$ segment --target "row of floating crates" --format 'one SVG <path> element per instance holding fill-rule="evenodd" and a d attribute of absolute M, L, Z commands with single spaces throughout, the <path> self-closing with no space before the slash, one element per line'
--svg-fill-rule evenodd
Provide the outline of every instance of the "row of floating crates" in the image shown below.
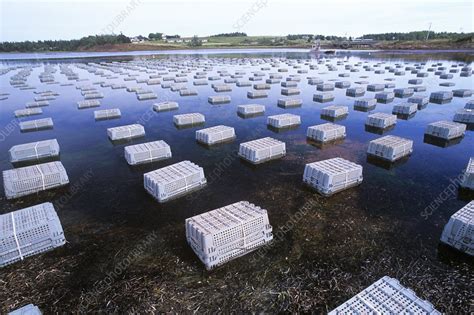
<path fill-rule="evenodd" d="M 259 164 L 271 160 L 280 158 L 286 155 L 286 145 L 284 142 L 268 137 L 254 140 L 240 144 L 239 149 L 238 155 L 243 159 L 253 164 Z"/>
<path fill-rule="evenodd" d="M 224 142 L 232 141 L 236 137 L 234 128 L 222 125 L 217 126 L 203 129 L 196 131 L 196 140 L 201 143 L 208 145 L 211 145 Z"/>
<path fill-rule="evenodd" d="M 272 231 L 272 227 L 269 222 L 267 211 L 257 206 L 246 201 L 241 201 L 236 203 L 226 206 L 186 219 L 185 223 L 186 227 L 186 239 L 190 246 L 208 270 L 210 270 L 228 261 L 246 254 L 270 242 L 273 238 Z"/>
<path fill-rule="evenodd" d="M 171 148 L 164 140 L 160 140 L 156 141 L 138 144 L 136 145 L 126 146 L 124 150 L 125 154 L 125 158 L 129 165 L 134 165 L 148 163 L 162 160 L 167 159 L 172 157 Z"/>
<path fill-rule="evenodd" d="M 9 151 L 10 159 L 11 164 L 12 163 L 30 161 L 38 160 L 40 159 L 59 156 L 60 150 L 59 145 L 56 139 L 46 140 L 36 142 L 17 145 L 13 146 Z"/>
<path fill-rule="evenodd" d="M 121 126 L 110 128 L 108 128 L 107 131 L 108 136 L 111 141 L 116 141 L 120 140 L 129 139 L 145 136 L 145 130 L 143 126 L 139 124 L 133 124 L 129 125 Z"/>
<path fill-rule="evenodd" d="M 158 202 L 165 202 L 179 197 L 196 190 L 200 189 L 205 186 L 207 182 L 202 168 L 195 164 L 189 161 L 182 161 L 144 174 L 144 184 L 145 190 L 155 198 Z"/>
<path fill-rule="evenodd" d="M 0 215 L 0 268 L 11 264 L 33 255 L 48 251 L 61 246 L 66 242 L 61 224 L 52 203 L 44 203 Z"/>
<path fill-rule="evenodd" d="M 5 192 L 7 199 L 12 199 L 50 189 L 66 185 L 70 182 L 65 169 L 61 162 L 56 161 L 13 169 L 3 171 L 3 180 Z"/>

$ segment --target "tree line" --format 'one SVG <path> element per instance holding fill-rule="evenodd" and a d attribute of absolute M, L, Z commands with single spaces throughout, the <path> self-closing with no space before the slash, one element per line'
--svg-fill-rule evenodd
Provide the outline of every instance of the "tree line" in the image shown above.
<path fill-rule="evenodd" d="M 474 33 L 468 33 L 446 32 L 434 32 L 426 30 L 424 31 L 417 31 L 405 33 L 398 33 L 394 32 L 390 33 L 372 34 L 367 34 L 362 36 L 363 39 L 386 40 L 386 41 L 397 40 L 409 41 L 418 40 L 425 40 L 429 32 L 429 39 L 443 39 L 456 40 L 470 37 L 472 38 Z"/>

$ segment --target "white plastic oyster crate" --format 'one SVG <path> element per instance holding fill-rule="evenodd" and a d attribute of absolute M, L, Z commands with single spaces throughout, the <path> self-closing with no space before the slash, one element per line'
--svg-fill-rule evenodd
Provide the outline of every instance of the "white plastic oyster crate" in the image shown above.
<path fill-rule="evenodd" d="M 286 113 L 287 114 L 282 114 L 270 116 L 267 117 L 267 124 L 275 128 L 286 128 L 294 126 L 299 125 L 301 124 L 301 120 L 299 115 L 290 114 Z"/>
<path fill-rule="evenodd" d="M 342 117 L 343 116 L 348 115 L 348 107 L 346 106 L 342 106 L 332 105 L 334 106 L 330 106 L 322 108 L 321 115 L 322 116 L 324 116 L 334 118 Z"/>
<path fill-rule="evenodd" d="M 439 91 L 435 92 L 432 92 L 430 95 L 430 99 L 429 101 L 433 103 L 442 104 L 447 103 L 451 101 L 453 97 L 453 92 L 449 91 Z"/>
<path fill-rule="evenodd" d="M 397 120 L 397 116 L 395 115 L 383 113 L 376 113 L 368 115 L 368 116 L 366 120 L 365 125 L 372 127 L 383 129 L 390 127 L 396 124 Z"/>
<path fill-rule="evenodd" d="M 303 177 L 303 182 L 315 189 L 324 196 L 329 196 L 333 194 L 360 184 L 363 180 L 362 170 L 363 171 L 362 166 L 344 159 L 342 158 L 333 158 L 325 160 L 306 164 Z"/>
<path fill-rule="evenodd" d="M 223 142 L 231 141 L 236 137 L 234 128 L 222 125 L 216 126 L 199 130 L 196 131 L 196 140 L 204 144 L 211 145 Z"/>
<path fill-rule="evenodd" d="M 248 91 L 247 93 L 247 97 L 252 99 L 255 98 L 264 98 L 268 97 L 268 93 L 264 90 L 257 90 L 253 91 Z"/>
<path fill-rule="evenodd" d="M 474 110 L 472 109 L 461 109 L 457 110 L 454 116 L 453 121 L 466 124 L 474 124 Z"/>
<path fill-rule="evenodd" d="M 30 131 L 42 129 L 52 128 L 53 126 L 53 120 L 50 118 L 44 118 L 42 119 L 32 120 L 28 121 L 24 121 L 19 123 L 20 129 L 22 131 Z"/>
<path fill-rule="evenodd" d="M 195 164 L 189 161 L 183 161 L 178 163 L 167 166 L 144 174 L 144 186 L 147 192 L 151 194 L 155 199 L 161 203 L 180 197 L 191 192 L 202 188 L 207 182 L 202 168 Z"/>
<path fill-rule="evenodd" d="M 368 148 L 367 153 L 372 156 L 393 162 L 411 154 L 413 151 L 413 141 L 408 139 L 390 135 L 388 135 L 371 141 L 370 140 Z"/>
<path fill-rule="evenodd" d="M 124 150 L 125 158 L 129 165 L 134 165 L 154 162 L 166 159 L 171 158 L 172 155 L 170 146 L 163 140 L 158 140 L 160 141 L 156 141 L 138 144 L 136 145 L 126 146 Z"/>
<path fill-rule="evenodd" d="M 377 100 L 374 98 L 364 98 L 362 99 L 356 99 L 354 102 L 354 107 L 357 108 L 361 108 L 369 110 L 375 108 L 377 104 Z"/>
<path fill-rule="evenodd" d="M 317 93 L 313 95 L 313 101 L 321 103 L 330 102 L 334 100 L 335 98 L 335 96 L 331 93 Z"/>
<path fill-rule="evenodd" d="M 294 107 L 298 107 L 302 105 L 303 104 L 303 100 L 302 99 L 288 98 L 280 98 L 282 99 L 278 99 L 278 101 L 277 105 L 284 108 Z"/>
<path fill-rule="evenodd" d="M 147 93 L 143 94 L 138 94 L 136 95 L 138 100 L 146 100 L 157 99 L 157 95 L 154 93 Z"/>
<path fill-rule="evenodd" d="M 385 276 L 362 291 L 332 311 L 328 315 L 384 314 L 418 314 L 441 315 L 430 302 L 419 298 L 411 289 L 406 288 L 400 284 L 398 280 Z"/>
<path fill-rule="evenodd" d="M 404 103 L 400 104 L 394 105 L 392 112 L 393 114 L 406 115 L 411 115 L 417 112 L 418 108 L 418 105 L 414 103 Z"/>
<path fill-rule="evenodd" d="M 466 130 L 466 126 L 465 124 L 448 121 L 437 121 L 439 122 L 429 123 L 425 131 L 425 135 L 427 135 L 439 138 L 446 140 L 450 140 L 464 136 Z"/>
<path fill-rule="evenodd" d="M 58 187 L 63 186 L 69 183 L 69 180 L 65 169 L 61 162 L 51 162 L 8 170 L 3 171 L 3 180 L 5 192 L 7 199 L 12 199 L 42 191 Z"/>
<path fill-rule="evenodd" d="M 16 145 L 10 148 L 9 152 L 10 158 L 10 162 L 12 163 L 43 159 L 41 158 L 54 157 L 59 156 L 60 150 L 59 145 L 56 139 L 47 140 L 35 142 Z"/>
<path fill-rule="evenodd" d="M 346 91 L 346 96 L 356 97 L 360 97 L 365 95 L 365 89 L 362 87 L 354 87 L 352 88 L 348 88 Z"/>
<path fill-rule="evenodd" d="M 322 142 L 322 143 L 345 138 L 346 136 L 346 130 L 345 126 L 335 124 L 331 123 L 326 123 L 322 124 L 308 127 L 307 132 L 307 138 L 311 139 L 318 142 Z"/>
<path fill-rule="evenodd" d="M 0 268 L 21 260 L 27 257 L 51 250 L 61 246 L 66 242 L 61 224 L 52 203 L 44 203 L 0 215 Z"/>
<path fill-rule="evenodd" d="M 474 109 L 474 100 L 471 100 L 466 103 L 464 108 L 467 109 Z"/>
<path fill-rule="evenodd" d="M 120 109 L 116 108 L 112 109 L 110 109 L 100 110 L 94 111 L 94 116 L 95 120 L 104 120 L 108 119 L 119 118 L 121 117 L 121 113 Z"/>
<path fill-rule="evenodd" d="M 241 201 L 236 203 L 223 207 L 186 219 L 186 238 L 188 243 L 199 258 L 204 264 L 208 271 L 231 260 L 244 255 L 273 240 L 272 227 L 269 222 L 267 211 L 257 206 L 246 201 Z"/>
<path fill-rule="evenodd" d="M 14 114 L 16 118 L 42 114 L 43 112 L 41 108 L 32 108 L 30 109 L 24 109 L 16 110 L 15 109 Z"/>
<path fill-rule="evenodd" d="M 196 124 L 200 124 L 205 122 L 205 117 L 203 114 L 197 113 L 187 113 L 189 114 L 185 114 L 175 115 L 173 117 L 173 122 L 178 126 L 183 126 Z"/>
<path fill-rule="evenodd" d="M 444 228 L 441 237 L 442 242 L 451 246 L 461 251 L 466 253 L 472 257 L 474 254 L 474 201 L 472 201 L 465 206 L 450 217 L 450 219 Z"/>
<path fill-rule="evenodd" d="M 157 112 L 167 111 L 172 110 L 179 109 L 179 106 L 177 102 L 167 101 L 166 102 L 162 102 L 153 104 L 153 110 Z"/>
<path fill-rule="evenodd" d="M 286 155 L 286 146 L 284 142 L 269 137 L 259 139 L 243 143 L 241 143 L 239 147 L 239 151 L 238 155 L 245 160 L 253 164 L 259 164 L 271 160 L 280 158 Z"/>
<path fill-rule="evenodd" d="M 107 129 L 107 133 L 110 140 L 115 141 L 119 140 L 135 138 L 144 136 L 145 134 L 145 130 L 143 126 L 139 124 L 130 124 L 132 125 L 127 125 L 110 128 Z"/>
<path fill-rule="evenodd" d="M 263 105 L 254 104 L 250 104 L 248 105 L 239 105 L 237 108 L 237 112 L 242 115 L 254 115 L 261 114 L 265 112 L 265 106 Z"/>
<path fill-rule="evenodd" d="M 420 95 L 417 95 L 410 97 L 408 100 L 409 103 L 413 103 L 417 104 L 419 108 L 425 106 L 423 105 L 427 105 L 429 102 L 429 98 L 426 96 Z"/>
<path fill-rule="evenodd" d="M 299 95 L 300 93 L 300 89 L 294 88 L 282 88 L 281 90 L 281 94 L 284 95 L 288 96 L 295 95 Z"/>
<path fill-rule="evenodd" d="M 78 106 L 78 109 L 83 109 L 87 108 L 96 107 L 100 106 L 100 101 L 98 100 L 82 100 L 84 101 L 79 101 L 77 102 Z"/>
<path fill-rule="evenodd" d="M 208 98 L 208 102 L 211 104 L 221 104 L 230 103 L 231 101 L 231 97 L 228 95 L 217 95 L 213 96 L 209 96 Z"/>
<path fill-rule="evenodd" d="M 463 178 L 461 183 L 460 184 L 461 187 L 468 189 L 474 190 L 474 157 L 471 157 L 466 168 L 466 169 L 463 174 Z"/>
<path fill-rule="evenodd" d="M 25 106 L 27 108 L 34 108 L 46 106 L 49 106 L 49 101 L 35 101 L 31 102 L 27 102 Z"/>
<path fill-rule="evenodd" d="M 36 305 L 30 304 L 24 306 L 12 311 L 7 314 L 10 315 L 42 315 L 42 313 L 39 308 Z"/>
<path fill-rule="evenodd" d="M 376 93 L 375 97 L 378 103 L 388 103 L 394 100 L 395 94 L 394 92 L 386 91 L 382 91 L 384 92 L 380 92 Z"/>

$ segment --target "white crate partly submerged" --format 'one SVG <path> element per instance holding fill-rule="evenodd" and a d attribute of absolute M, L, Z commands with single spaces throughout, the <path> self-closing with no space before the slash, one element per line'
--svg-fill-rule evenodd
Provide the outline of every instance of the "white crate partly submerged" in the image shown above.
<path fill-rule="evenodd" d="M 47 140 L 35 142 L 16 145 L 10 148 L 9 152 L 10 158 L 10 162 L 12 163 L 29 161 L 42 159 L 43 158 L 55 157 L 59 156 L 60 150 L 59 145 L 56 139 Z"/>
<path fill-rule="evenodd" d="M 280 107 L 284 108 L 297 107 L 302 106 L 303 102 L 303 100 L 302 99 L 288 98 L 280 98 L 282 99 L 278 99 L 278 101 L 277 105 Z"/>
<path fill-rule="evenodd" d="M 216 126 L 196 131 L 196 140 L 201 143 L 208 145 L 211 145 L 224 142 L 232 141 L 236 137 L 234 128 L 232 127 L 221 125 Z"/>
<path fill-rule="evenodd" d="M 212 96 L 209 96 L 208 98 L 208 102 L 211 104 L 223 104 L 230 103 L 231 101 L 231 97 L 228 95 L 216 95 Z"/>
<path fill-rule="evenodd" d="M 269 137 L 259 139 L 243 143 L 241 143 L 239 147 L 239 151 L 238 155 L 245 160 L 253 164 L 259 164 L 271 160 L 280 158 L 286 155 L 286 146 L 284 142 Z"/>
<path fill-rule="evenodd" d="M 412 115 L 416 113 L 418 109 L 418 105 L 414 103 L 400 103 L 402 104 L 398 104 L 394 105 L 392 112 L 393 114 L 398 115 L 404 115 L 408 116 Z"/>
<path fill-rule="evenodd" d="M 429 123 L 425 131 L 425 135 L 427 135 L 445 140 L 450 140 L 464 136 L 466 129 L 466 125 L 459 123 L 447 121 L 437 121 L 439 122 Z"/>
<path fill-rule="evenodd" d="M 472 109 L 461 109 L 457 110 L 454 116 L 453 121 L 457 122 L 472 125 L 470 124 L 474 124 L 474 110 Z"/>
<path fill-rule="evenodd" d="M 231 260 L 244 255 L 252 251 L 269 242 L 273 239 L 272 231 L 272 227 L 269 222 L 267 211 L 257 206 L 246 201 L 242 201 L 223 207 L 186 219 L 186 237 L 187 241 L 193 250 L 204 264 L 208 271 Z"/>
<path fill-rule="evenodd" d="M 53 120 L 50 118 L 45 118 L 41 119 L 27 121 L 24 121 L 19 123 L 20 129 L 22 132 L 29 131 L 39 130 L 44 129 L 48 129 L 53 128 Z"/>
<path fill-rule="evenodd" d="M 385 276 L 362 291 L 332 311 L 327 315 L 346 315 L 369 314 L 414 314 L 441 315 L 430 302 L 421 299 L 411 290 L 402 286 L 398 280 Z"/>
<path fill-rule="evenodd" d="M 325 123 L 323 124 L 308 127 L 307 132 L 307 138 L 319 142 L 323 143 L 346 138 L 346 130 L 345 126 L 335 124 L 331 123 Z"/>
<path fill-rule="evenodd" d="M 183 161 L 178 163 L 167 166 L 144 174 L 144 186 L 148 193 L 149 193 L 160 202 L 165 202 L 202 188 L 207 182 L 202 168 L 195 164 L 189 161 Z"/>
<path fill-rule="evenodd" d="M 197 124 L 201 124 L 205 122 L 205 117 L 203 114 L 197 113 L 189 113 L 187 114 L 174 115 L 173 117 L 173 121 L 175 125 L 180 126 L 184 126 Z"/>
<path fill-rule="evenodd" d="M 84 101 L 79 101 L 77 102 L 78 106 L 78 109 L 82 109 L 95 107 L 99 107 L 100 105 L 100 101 L 98 100 L 82 100 Z"/>
<path fill-rule="evenodd" d="M 445 226 L 441 236 L 441 241 L 471 256 L 474 256 L 474 201 L 472 201 L 451 216 L 448 222 Z"/>
<path fill-rule="evenodd" d="M 42 114 L 43 112 L 41 108 L 32 108 L 30 109 L 24 109 L 16 110 L 15 109 L 14 114 L 16 118 Z"/>
<path fill-rule="evenodd" d="M 94 116 L 95 120 L 103 120 L 119 118 L 121 117 L 121 113 L 120 109 L 116 108 L 112 109 L 100 110 L 94 111 Z"/>
<path fill-rule="evenodd" d="M 299 115 L 290 114 L 286 113 L 287 114 L 282 114 L 270 116 L 267 117 L 267 125 L 268 125 L 275 128 L 288 128 L 300 125 L 301 124 L 301 120 Z"/>
<path fill-rule="evenodd" d="M 40 309 L 35 305 L 31 304 L 29 304 L 12 311 L 7 314 L 10 315 L 42 315 L 42 313 Z"/>
<path fill-rule="evenodd" d="M 321 112 L 321 116 L 332 118 L 340 118 L 348 115 L 348 108 L 347 106 L 343 106 L 331 105 L 333 106 L 329 106 L 322 108 Z"/>
<path fill-rule="evenodd" d="M 408 139 L 390 135 L 389 135 L 370 141 L 367 151 L 368 155 L 388 161 L 393 162 L 402 158 L 410 155 L 413 151 L 413 141 Z"/>
<path fill-rule="evenodd" d="M 363 180 L 362 170 L 363 170 L 362 166 L 341 158 L 334 158 L 306 164 L 303 177 L 303 182 L 315 189 L 324 196 L 329 196 L 338 192 L 360 184 Z"/>
<path fill-rule="evenodd" d="M 6 198 L 11 199 L 66 185 L 66 184 L 70 183 L 65 169 L 61 162 L 50 162 L 36 165 L 29 166 L 3 171 L 3 180 Z"/>
<path fill-rule="evenodd" d="M 467 189 L 474 190 L 474 157 L 471 157 L 465 170 L 463 174 L 463 178 L 460 184 L 460 186 Z"/>
<path fill-rule="evenodd" d="M 157 112 L 167 111 L 179 109 L 179 106 L 177 102 L 167 101 L 163 102 L 153 104 L 153 110 Z"/>
<path fill-rule="evenodd" d="M 129 125 L 126 125 L 117 127 L 109 128 L 107 129 L 107 133 L 110 140 L 115 141 L 119 140 L 130 139 L 145 136 L 145 130 L 143 126 L 139 124 L 133 124 Z"/>
<path fill-rule="evenodd" d="M 250 104 L 248 105 L 240 105 L 237 107 L 237 111 L 240 115 L 247 116 L 263 114 L 265 111 L 265 106 L 263 105 L 254 104 Z"/>
<path fill-rule="evenodd" d="M 365 125 L 370 127 L 382 129 L 385 129 L 395 125 L 397 121 L 397 116 L 395 115 L 383 113 L 376 113 L 368 115 L 368 116 L 366 120 Z"/>
<path fill-rule="evenodd" d="M 27 257 L 51 250 L 61 246 L 66 242 L 61 224 L 52 203 L 44 203 L 1 215 L 0 216 L 0 268 L 21 260 Z"/>
<path fill-rule="evenodd" d="M 138 144 L 136 145 L 126 146 L 124 150 L 125 158 L 129 165 L 133 165 L 149 163 L 162 160 L 167 159 L 172 157 L 171 148 L 164 140 L 156 141 Z"/>

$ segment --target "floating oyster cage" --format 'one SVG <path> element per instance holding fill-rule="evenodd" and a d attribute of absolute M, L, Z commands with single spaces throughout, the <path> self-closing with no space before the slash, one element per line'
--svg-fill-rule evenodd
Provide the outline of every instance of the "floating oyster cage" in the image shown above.
<path fill-rule="evenodd" d="M 31 304 L 29 304 L 22 307 L 12 311 L 7 314 L 10 315 L 42 315 L 42 313 L 40 309 L 35 305 Z"/>
<path fill-rule="evenodd" d="M 439 138 L 443 140 L 451 140 L 457 138 L 463 137 L 466 130 L 466 125 L 459 123 L 447 121 L 439 121 L 437 122 L 429 123 L 425 131 L 425 135 L 428 135 L 432 137 Z"/>
<path fill-rule="evenodd" d="M 340 139 L 344 139 L 346 136 L 346 130 L 345 126 L 335 124 L 331 123 L 326 123 L 322 124 L 308 127 L 307 132 L 307 138 L 317 142 L 324 143 L 334 141 Z"/>
<path fill-rule="evenodd" d="M 265 106 L 263 105 L 254 104 L 251 104 L 247 105 L 238 105 L 237 110 L 238 114 L 245 117 L 247 116 L 251 116 L 263 114 L 265 111 Z"/>
<path fill-rule="evenodd" d="M 413 151 L 413 141 L 408 139 L 390 135 L 388 135 L 383 137 L 370 141 L 368 147 L 367 154 L 374 157 L 391 162 L 394 162 L 402 158 L 409 156 Z"/>
<path fill-rule="evenodd" d="M 179 109 L 179 106 L 177 102 L 167 101 L 166 102 L 162 102 L 153 104 L 153 110 L 157 112 L 169 111 Z"/>
<path fill-rule="evenodd" d="M 474 240 L 473 236 L 474 230 L 474 201 L 472 201 L 451 216 L 444 228 L 440 240 L 444 243 L 454 248 L 471 256 L 474 256 Z"/>
<path fill-rule="evenodd" d="M 367 86 L 367 91 L 375 92 L 384 91 L 385 87 L 385 84 L 370 84 L 368 85 Z"/>
<path fill-rule="evenodd" d="M 280 107 L 285 108 L 298 107 L 302 106 L 303 102 L 303 100 L 302 99 L 288 98 L 279 98 L 278 101 L 277 105 Z"/>
<path fill-rule="evenodd" d="M 129 139 L 145 136 L 145 130 L 143 126 L 139 124 L 132 124 L 130 125 L 126 125 L 117 127 L 109 128 L 107 130 L 107 134 L 110 140 L 112 141 L 116 141 L 120 140 Z"/>
<path fill-rule="evenodd" d="M 24 144 L 16 145 L 10 148 L 9 152 L 10 158 L 10 162 L 13 163 L 21 162 L 38 160 L 51 157 L 55 157 L 59 156 L 60 150 L 59 145 L 56 139 L 47 140 L 29 143 Z"/>
<path fill-rule="evenodd" d="M 287 96 L 295 95 L 299 95 L 300 93 L 300 89 L 294 88 L 282 88 L 281 90 L 281 94 Z"/>
<path fill-rule="evenodd" d="M 193 96 L 198 95 L 198 92 L 196 90 L 192 89 L 184 88 L 186 89 L 181 89 L 179 92 L 180 96 Z"/>
<path fill-rule="evenodd" d="M 348 88 L 346 91 L 346 96 L 353 97 L 361 97 L 365 95 L 365 89 L 362 87 L 354 87 L 352 88 Z"/>
<path fill-rule="evenodd" d="M 400 284 L 398 280 L 385 276 L 362 291 L 332 311 L 327 315 L 352 314 L 420 314 L 441 315 L 430 302 L 421 299 L 410 289 L 406 288 Z"/>
<path fill-rule="evenodd" d="M 286 155 L 286 146 L 284 142 L 268 137 L 259 139 L 243 143 L 241 143 L 239 147 L 239 151 L 238 155 L 243 159 L 253 164 L 258 164 L 266 162 L 271 160 L 280 158 Z"/>
<path fill-rule="evenodd" d="M 394 91 L 395 97 L 400 98 L 406 98 L 412 96 L 414 93 L 414 89 L 412 88 L 397 88 L 399 89 L 394 89 Z"/>
<path fill-rule="evenodd" d="M 367 111 L 375 109 L 375 108 L 377 104 L 377 100 L 374 98 L 366 98 L 362 99 L 356 99 L 354 102 L 354 109 L 358 109 L 360 110 Z"/>
<path fill-rule="evenodd" d="M 147 192 L 153 196 L 160 203 L 168 201 L 182 196 L 191 192 L 203 188 L 206 183 L 206 180 L 203 169 L 197 165 L 189 161 L 184 161 L 167 166 L 144 174 L 144 186 Z"/>
<path fill-rule="evenodd" d="M 380 92 L 376 93 L 375 98 L 376 99 L 378 103 L 385 103 L 383 104 L 389 103 L 393 101 L 395 97 L 395 93 L 394 92 L 384 91 L 385 92 Z"/>
<path fill-rule="evenodd" d="M 29 166 L 3 171 L 3 179 L 5 194 L 8 200 L 50 189 L 66 185 L 70 182 L 65 169 L 61 162 L 55 161 L 57 162 L 52 162 Z"/>
<path fill-rule="evenodd" d="M 429 100 L 431 103 L 442 104 L 450 103 L 453 98 L 453 92 L 447 91 L 436 91 L 438 92 L 433 92 L 430 94 L 430 98 Z"/>
<path fill-rule="evenodd" d="M 368 116 L 365 123 L 366 126 L 382 129 L 385 129 L 395 125 L 397 121 L 397 116 L 392 114 L 382 113 L 374 113 L 369 115 Z"/>
<path fill-rule="evenodd" d="M 333 94 L 331 93 L 318 93 L 313 95 L 313 101 L 321 103 L 324 103 L 333 101 L 335 98 Z"/>
<path fill-rule="evenodd" d="M 120 109 L 116 108 L 112 109 L 100 110 L 94 111 L 94 116 L 95 120 L 105 120 L 119 118 L 121 117 L 121 113 Z"/>
<path fill-rule="evenodd" d="M 334 118 L 338 118 L 343 117 L 348 115 L 348 107 L 346 106 L 338 106 L 332 105 L 334 106 L 329 106 L 321 109 L 321 116 L 325 117 Z"/>
<path fill-rule="evenodd" d="M 196 140 L 201 143 L 208 145 L 212 145 L 220 143 L 227 142 L 234 140 L 236 137 L 234 128 L 222 125 L 216 126 L 196 131 Z"/>
<path fill-rule="evenodd" d="M 404 115 L 409 116 L 415 114 L 418 110 L 418 105 L 414 103 L 400 103 L 402 104 L 398 104 L 394 105 L 392 112 L 392 114 L 397 115 Z"/>
<path fill-rule="evenodd" d="M 81 101 L 77 101 L 78 109 L 83 109 L 87 108 L 96 107 L 100 106 L 100 101 L 98 100 L 85 100 Z"/>
<path fill-rule="evenodd" d="M 25 258 L 51 250 L 61 246 L 66 242 L 61 224 L 52 203 L 44 203 L 0 215 L 0 242 L 2 246 L 0 249 L 0 268 L 24 259 Z"/>
<path fill-rule="evenodd" d="M 471 157 L 465 170 L 463 174 L 463 178 L 460 184 L 461 187 L 467 189 L 474 190 L 474 157 Z"/>
<path fill-rule="evenodd" d="M 257 90 L 253 91 L 248 91 L 247 93 L 247 97 L 251 99 L 260 98 L 264 98 L 268 97 L 268 93 L 264 90 Z"/>
<path fill-rule="evenodd" d="M 428 105 L 429 101 L 429 97 L 422 95 L 416 95 L 409 98 L 408 99 L 408 103 L 412 103 L 417 104 L 418 108 L 418 110 L 420 110 L 424 108 Z"/>
<path fill-rule="evenodd" d="M 203 114 L 197 113 L 187 113 L 189 114 L 184 114 L 174 115 L 173 117 L 173 121 L 175 125 L 179 127 L 195 125 L 204 124 L 205 122 L 205 117 Z"/>
<path fill-rule="evenodd" d="M 24 109 L 16 110 L 15 109 L 14 114 L 16 118 L 42 114 L 43 112 L 41 108 L 32 108 L 30 109 Z"/>
<path fill-rule="evenodd" d="M 157 99 L 157 95 L 154 93 L 147 93 L 143 94 L 138 94 L 136 95 L 138 100 L 146 100 Z"/>
<path fill-rule="evenodd" d="M 208 102 L 211 104 L 223 104 L 230 103 L 231 101 L 231 97 L 227 95 L 217 95 L 213 96 L 209 96 L 208 98 Z"/>
<path fill-rule="evenodd" d="M 138 144 L 136 145 L 126 146 L 124 150 L 125 158 L 129 165 L 135 165 L 149 163 L 162 160 L 167 159 L 172 157 L 171 148 L 166 142 L 162 140 Z"/>
<path fill-rule="evenodd" d="M 236 203 L 223 207 L 186 219 L 185 223 L 186 227 L 186 238 L 188 243 L 199 258 L 204 264 L 208 271 L 227 262 L 251 252 L 268 243 L 273 240 L 272 227 L 269 222 L 267 211 L 257 206 L 246 201 L 241 201 Z"/>
<path fill-rule="evenodd" d="M 282 114 L 270 116 L 267 117 L 267 125 L 268 125 L 274 128 L 287 128 L 297 126 L 301 124 L 301 120 L 299 115 L 290 114 L 286 113 L 287 114 Z"/>
<path fill-rule="evenodd" d="M 472 90 L 468 89 L 456 89 L 458 90 L 453 90 L 453 96 L 458 97 L 468 97 L 472 96 Z"/>
<path fill-rule="evenodd" d="M 35 108 L 40 107 L 49 106 L 49 101 L 45 100 L 41 101 L 39 101 L 27 102 L 25 106 L 27 108 Z"/>
<path fill-rule="evenodd" d="M 363 170 L 362 166 L 341 158 L 334 158 L 306 164 L 303 177 L 303 182 L 313 188 L 325 197 L 341 191 L 361 184 L 363 180 L 362 170 Z"/>
<path fill-rule="evenodd" d="M 53 120 L 50 118 L 44 118 L 42 119 L 32 120 L 28 121 L 24 121 L 19 123 L 20 129 L 23 132 L 40 130 L 53 128 Z"/>
<path fill-rule="evenodd" d="M 472 109 L 461 109 L 457 110 L 454 116 L 453 121 L 469 125 L 474 125 L 474 110 Z"/>

